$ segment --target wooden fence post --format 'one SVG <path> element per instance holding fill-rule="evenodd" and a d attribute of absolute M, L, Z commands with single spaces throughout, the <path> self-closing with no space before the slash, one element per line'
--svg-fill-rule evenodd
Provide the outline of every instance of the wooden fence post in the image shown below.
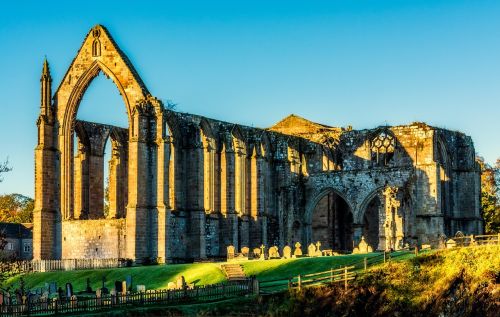
<path fill-rule="evenodd" d="M 333 283 L 334 277 L 333 272 L 333 268 L 331 268 L 330 273 L 330 279 L 331 283 Z"/>
<path fill-rule="evenodd" d="M 255 295 L 259 295 L 260 293 L 260 286 L 259 282 L 257 278 L 253 277 L 252 279 L 253 287 L 253 291 Z"/>
<path fill-rule="evenodd" d="M 415 246 L 415 255 L 417 258 L 418 254 L 418 246 Z"/>
<path fill-rule="evenodd" d="M 367 257 L 364 257 L 364 270 L 366 273 L 367 269 Z"/>
<path fill-rule="evenodd" d="M 383 254 L 384 263 L 386 263 L 386 251 L 384 251 Z"/>
<path fill-rule="evenodd" d="M 300 292 L 301 289 L 301 276 L 299 273 L 298 278 L 298 288 Z"/>
<path fill-rule="evenodd" d="M 348 270 L 346 265 L 344 268 L 344 286 L 346 291 L 348 286 L 348 280 L 347 278 Z"/>

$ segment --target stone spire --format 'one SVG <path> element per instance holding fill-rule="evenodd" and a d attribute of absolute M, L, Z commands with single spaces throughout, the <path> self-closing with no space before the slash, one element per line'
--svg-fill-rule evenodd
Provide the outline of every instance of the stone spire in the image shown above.
<path fill-rule="evenodd" d="M 40 80 L 41 84 L 41 115 L 47 115 L 51 112 L 49 112 L 51 104 L 51 88 L 52 78 L 51 78 L 49 65 L 47 59 L 45 58 L 44 60 L 41 78 Z"/>

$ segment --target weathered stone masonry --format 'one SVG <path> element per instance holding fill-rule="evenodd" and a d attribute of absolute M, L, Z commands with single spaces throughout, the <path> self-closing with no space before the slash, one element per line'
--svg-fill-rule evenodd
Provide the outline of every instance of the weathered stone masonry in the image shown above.
<path fill-rule="evenodd" d="M 291 246 L 298 241 L 305 245 L 319 240 L 324 248 L 349 251 L 363 237 L 375 249 L 397 249 L 407 244 L 435 243 L 442 235 L 451 235 L 460 230 L 469 233 L 482 233 L 482 222 L 479 211 L 480 173 L 474 159 L 474 148 L 470 138 L 461 133 L 432 127 L 421 123 L 356 131 L 349 128 L 329 127 L 292 115 L 268 129 L 253 128 L 166 109 L 160 100 L 152 96 L 130 62 L 103 26 L 98 25 L 90 31 L 57 90 L 52 94 L 49 66 L 45 60 L 41 81 L 41 107 L 38 122 L 38 144 L 35 150 L 34 258 L 39 259 L 80 258 L 130 258 L 139 262 L 152 257 L 164 262 L 225 256 L 227 246 L 255 248 L 264 245 Z M 75 120 L 79 104 L 90 82 L 101 72 L 111 79 L 119 90 L 127 110 L 129 126 L 124 128 Z M 104 211 L 104 164 L 109 164 L 109 211 Z M 104 163 L 104 146 L 108 138 L 113 146 L 111 160 Z"/>

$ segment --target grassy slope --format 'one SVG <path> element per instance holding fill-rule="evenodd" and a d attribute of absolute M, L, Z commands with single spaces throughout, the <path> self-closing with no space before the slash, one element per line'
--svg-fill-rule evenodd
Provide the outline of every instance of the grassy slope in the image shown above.
<path fill-rule="evenodd" d="M 400 262 L 374 268 L 372 273 L 381 277 L 384 276 L 382 283 L 386 285 L 386 296 L 397 301 L 411 301 L 415 306 L 428 305 L 438 298 L 445 296 L 447 292 L 454 292 L 453 285 L 458 279 L 467 285 L 467 292 L 471 294 L 488 285 L 500 292 L 500 287 L 495 281 L 500 274 L 500 245 L 485 246 L 461 248 L 449 250 L 442 250 L 414 258 L 408 261 Z"/>
<path fill-rule="evenodd" d="M 67 282 L 71 282 L 75 290 L 83 290 L 86 285 L 86 279 L 90 278 L 92 288 L 101 287 L 102 276 L 106 276 L 107 281 L 106 285 L 109 289 L 115 280 L 124 280 L 127 275 L 132 275 L 134 285 L 143 284 L 149 289 L 157 289 L 166 288 L 169 282 L 174 282 L 179 275 L 184 275 L 188 283 L 195 283 L 199 285 L 211 284 L 224 281 L 225 277 L 220 269 L 220 264 L 212 263 L 201 263 L 199 264 L 187 264 L 165 265 L 110 269 L 51 272 L 25 274 L 23 278 L 28 288 L 41 287 L 47 282 L 55 281 L 61 287 Z M 354 262 L 362 261 L 366 255 L 347 255 L 343 256 L 312 258 L 305 258 L 282 260 L 250 261 L 241 261 L 247 276 L 254 275 L 263 280 L 286 278 L 302 274 L 324 271 L 344 265 L 349 265 Z M 7 282 L 11 285 L 17 285 L 19 281 L 19 275 Z M 370 257 L 378 254 L 371 254 Z"/>

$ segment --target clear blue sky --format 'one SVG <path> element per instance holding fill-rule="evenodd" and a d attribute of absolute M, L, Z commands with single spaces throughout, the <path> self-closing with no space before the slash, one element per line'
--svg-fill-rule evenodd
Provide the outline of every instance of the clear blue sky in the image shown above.
<path fill-rule="evenodd" d="M 477 152 L 493 163 L 500 153 L 500 1 L 421 0 L 382 1 L 232 1 L 211 1 L 115 1 L 66 1 L 58 3 L 54 1 L 3 1 L 0 13 L 0 160 L 9 157 L 13 169 L 0 185 L 0 193 L 18 192 L 32 196 L 34 189 L 34 149 L 37 135 L 35 123 L 39 106 L 39 80 L 44 54 L 48 58 L 56 88 L 90 28 L 97 23 L 105 25 L 133 63 L 153 95 L 177 102 L 178 110 L 266 128 L 292 112 L 314 121 L 336 126 L 352 125 L 355 129 L 370 128 L 386 123 L 396 125 L 420 120 L 436 126 L 462 131 L 473 137 Z M 116 89 L 109 80 L 99 77 L 90 87 L 78 114 L 78 118 L 113 124 L 126 124 L 125 109 Z"/>

